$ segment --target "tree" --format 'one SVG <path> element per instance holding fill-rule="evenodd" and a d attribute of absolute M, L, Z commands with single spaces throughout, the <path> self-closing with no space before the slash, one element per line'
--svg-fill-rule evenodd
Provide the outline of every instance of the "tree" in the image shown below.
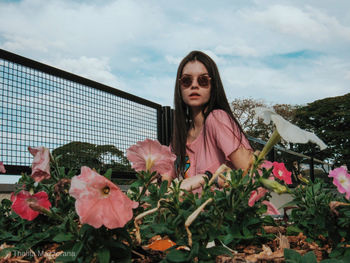
<path fill-rule="evenodd" d="M 287 120 L 292 122 L 294 118 L 295 110 L 298 106 L 287 104 L 276 104 L 272 106 L 269 105 L 260 100 L 255 100 L 250 98 L 248 99 L 236 99 L 232 101 L 230 106 L 234 116 L 238 120 L 246 134 L 255 138 L 258 138 L 266 142 L 270 137 L 274 129 L 273 124 L 266 125 L 260 120 L 256 120 L 254 117 L 255 112 L 254 111 L 254 107 L 271 107 L 280 115 Z M 280 142 L 282 146 L 289 148 L 288 144 L 284 142 Z"/>
<path fill-rule="evenodd" d="M 91 168 L 95 168 L 96 170 L 105 171 L 112 167 L 113 172 L 118 171 L 132 171 L 130 163 L 124 155 L 123 152 L 113 145 L 100 145 L 92 144 L 84 142 L 71 142 L 53 150 L 52 153 L 54 157 L 61 156 L 58 160 L 59 165 L 72 169 L 80 170 L 81 166 L 87 166 Z"/>
<path fill-rule="evenodd" d="M 295 113 L 295 121 L 298 126 L 304 129 L 312 131 L 324 141 L 329 147 L 325 150 L 320 152 L 314 145 L 297 145 L 297 151 L 302 152 L 307 155 L 313 155 L 317 158 L 322 160 L 327 159 L 333 161 L 336 166 L 339 166 L 345 164 L 350 168 L 350 93 L 343 96 L 333 97 L 315 101 L 297 109 Z"/>

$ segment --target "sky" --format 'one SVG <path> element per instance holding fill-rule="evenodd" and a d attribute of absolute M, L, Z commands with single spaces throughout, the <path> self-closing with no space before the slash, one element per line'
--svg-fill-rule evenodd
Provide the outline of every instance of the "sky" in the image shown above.
<path fill-rule="evenodd" d="M 161 0 L 89 0 L 85 1 L 73 0 L 0 0 L 0 48 L 82 76 L 166 106 L 173 106 L 173 93 L 177 68 L 181 59 L 193 50 L 202 50 L 217 62 L 228 100 L 250 98 L 270 103 L 304 104 L 328 97 L 340 96 L 349 93 L 350 69 L 350 0 L 320 0 L 314 1 L 304 0 L 256 1 L 240 0 L 214 1 L 210 0 L 196 1 L 179 0 L 175 1 Z"/>

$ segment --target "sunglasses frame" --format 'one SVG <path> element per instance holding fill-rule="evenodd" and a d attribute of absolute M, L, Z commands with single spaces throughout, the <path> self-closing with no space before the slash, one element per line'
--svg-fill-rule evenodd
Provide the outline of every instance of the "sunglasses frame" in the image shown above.
<path fill-rule="evenodd" d="M 191 75 L 185 75 L 180 78 L 179 79 L 180 86 L 184 87 L 182 88 L 187 88 L 191 87 L 192 83 L 193 83 L 194 77 Z M 197 77 L 197 82 L 200 87 L 205 88 L 209 87 L 211 79 L 212 78 L 208 75 L 204 74 L 205 75 L 201 75 Z M 203 77 L 207 79 L 208 83 L 207 85 L 202 85 L 198 82 L 200 82 L 199 79 L 199 78 Z M 189 78 L 191 79 L 191 83 L 188 86 L 183 84 L 183 80 L 184 76 L 185 78 Z"/>

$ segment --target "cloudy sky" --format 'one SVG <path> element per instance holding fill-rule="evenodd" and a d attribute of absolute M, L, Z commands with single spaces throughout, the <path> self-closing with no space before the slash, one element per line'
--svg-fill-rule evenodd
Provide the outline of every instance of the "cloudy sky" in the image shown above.
<path fill-rule="evenodd" d="M 190 50 L 201 50 L 210 55 L 218 65 L 229 101 L 235 98 L 251 98 L 271 103 L 303 104 L 328 97 L 343 95 L 349 92 L 350 72 L 350 0 L 321 0 L 313 1 L 303 0 L 257 1 L 239 0 L 215 1 L 209 0 L 197 1 L 179 0 L 175 1 L 159 0 L 90 0 L 86 1 L 70 0 L 0 0 L 0 48 L 94 80 L 164 105 L 173 106 L 173 91 L 178 63 Z"/>

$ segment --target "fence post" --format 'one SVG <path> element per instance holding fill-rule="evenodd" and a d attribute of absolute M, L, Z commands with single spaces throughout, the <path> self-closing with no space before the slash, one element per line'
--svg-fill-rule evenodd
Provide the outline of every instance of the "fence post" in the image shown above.
<path fill-rule="evenodd" d="M 312 155 L 310 158 L 310 169 L 309 167 L 310 174 L 310 178 L 312 182 L 314 182 L 314 178 L 315 180 L 314 175 L 314 158 Z"/>
<path fill-rule="evenodd" d="M 160 126 L 160 138 L 159 140 L 161 144 L 165 145 L 169 145 L 170 143 L 170 139 L 172 131 L 173 125 L 173 111 L 170 106 L 163 106 L 161 109 L 161 120 L 159 124 Z"/>

